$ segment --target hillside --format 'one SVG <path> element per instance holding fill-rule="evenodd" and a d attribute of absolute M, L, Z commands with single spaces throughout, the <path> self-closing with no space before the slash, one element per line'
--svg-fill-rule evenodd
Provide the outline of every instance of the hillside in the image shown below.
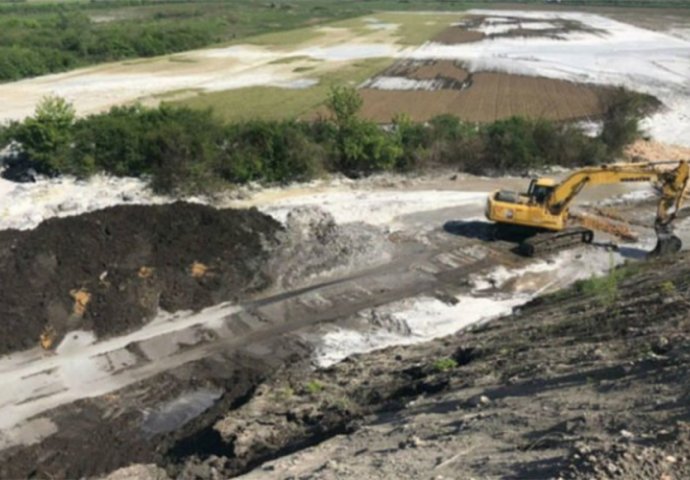
<path fill-rule="evenodd" d="M 305 365 L 291 365 L 258 386 L 251 399 L 222 418 L 188 447 L 169 473 L 182 478 L 224 478 L 261 465 L 242 478 L 570 478 L 629 478 L 681 479 L 690 476 L 687 396 L 690 349 L 688 303 L 690 296 L 690 254 L 624 268 L 593 285 L 585 281 L 565 291 L 537 299 L 511 315 L 443 339 L 411 347 L 398 347 L 353 357 L 325 370 L 312 371 Z"/>

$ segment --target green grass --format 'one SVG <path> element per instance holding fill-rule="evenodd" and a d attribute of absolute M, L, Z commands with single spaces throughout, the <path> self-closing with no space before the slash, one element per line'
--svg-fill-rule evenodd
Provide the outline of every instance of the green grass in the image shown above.
<path fill-rule="evenodd" d="M 168 57 L 168 61 L 170 62 L 177 63 L 198 63 L 198 60 L 191 58 L 177 55 L 175 56 Z"/>
<path fill-rule="evenodd" d="M 202 92 L 202 90 L 194 88 L 185 88 L 181 89 L 173 90 L 154 95 L 153 94 L 152 98 L 160 100 L 172 99 L 181 95 L 187 95 L 191 96 Z"/>
<path fill-rule="evenodd" d="M 306 391 L 311 394 L 313 395 L 317 394 L 321 392 L 325 389 L 325 387 L 322 383 L 317 380 L 310 380 L 305 386 Z"/>
<path fill-rule="evenodd" d="M 385 23 L 391 23 L 400 25 L 396 33 L 399 37 L 399 43 L 407 45 L 419 45 L 432 38 L 458 20 L 462 16 L 462 12 L 458 12 L 458 16 L 445 14 L 427 13 L 419 13 L 385 12 L 376 15 L 376 18 Z"/>
<path fill-rule="evenodd" d="M 315 28 L 310 27 L 264 34 L 245 39 L 242 43 L 247 43 L 261 46 L 286 47 L 290 47 L 316 39 L 323 35 Z"/>
<path fill-rule="evenodd" d="M 619 296 L 619 284 L 625 279 L 633 275 L 639 271 L 639 265 L 635 264 L 627 264 L 623 266 L 615 268 L 613 264 L 613 259 L 611 259 L 611 270 L 606 274 L 602 276 L 594 276 L 586 280 L 576 282 L 574 286 L 577 291 L 585 295 L 597 298 L 603 307 L 609 307 L 616 303 Z"/>
<path fill-rule="evenodd" d="M 338 28 L 347 28 L 359 36 L 370 35 L 378 32 L 372 27 L 373 23 L 367 19 L 375 19 L 384 24 L 393 24 L 398 25 L 397 29 L 392 31 L 392 35 L 397 38 L 397 42 L 404 45 L 419 45 L 429 40 L 455 22 L 462 16 L 463 12 L 459 11 L 457 15 L 421 12 L 390 12 L 380 11 L 364 16 L 331 23 L 327 26 Z"/>
<path fill-rule="evenodd" d="M 458 365 L 457 361 L 452 358 L 442 358 L 435 361 L 432 366 L 435 371 L 442 372 L 446 372 L 456 368 Z"/>
<path fill-rule="evenodd" d="M 319 61 L 313 58 L 303 55 L 295 55 L 292 56 L 281 58 L 270 62 L 269 64 L 288 64 L 303 60 L 312 61 Z"/>
<path fill-rule="evenodd" d="M 324 102 L 332 85 L 349 84 L 358 84 L 391 64 L 395 60 L 388 58 L 378 58 L 359 61 L 336 71 L 324 73 L 318 76 L 319 85 L 304 89 L 288 89 L 276 87 L 250 87 L 204 94 L 170 103 L 201 109 L 212 108 L 216 115 L 228 122 L 252 119 L 279 120 L 300 117 L 314 111 Z"/>
<path fill-rule="evenodd" d="M 269 120 L 280 120 L 305 116 L 319 107 L 324 101 L 332 85 L 347 84 L 358 84 L 389 66 L 394 60 L 387 58 L 375 58 L 356 62 L 338 70 L 320 74 L 317 66 L 298 66 L 292 70 L 297 73 L 313 71 L 320 83 L 316 86 L 300 90 L 260 86 L 208 93 L 204 93 L 194 97 L 173 102 L 172 103 L 200 109 L 212 108 L 217 116 L 228 122 L 247 120 L 253 118 Z M 368 27 L 367 18 L 375 18 L 384 23 L 393 23 L 399 26 L 394 34 L 400 44 L 421 44 L 446 28 L 460 16 L 432 13 L 410 14 L 395 12 L 380 12 L 376 14 L 328 23 L 329 27 L 349 29 L 356 36 L 372 35 L 379 32 Z M 263 35 L 244 40 L 250 44 L 292 46 L 313 39 L 319 35 L 315 28 L 306 28 Z M 271 64 L 287 64 L 309 60 L 306 56 L 294 55 L 271 62 Z"/>

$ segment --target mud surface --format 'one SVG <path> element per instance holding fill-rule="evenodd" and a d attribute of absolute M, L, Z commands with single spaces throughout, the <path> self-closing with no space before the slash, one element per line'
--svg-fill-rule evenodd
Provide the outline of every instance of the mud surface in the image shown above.
<path fill-rule="evenodd" d="M 603 285 L 594 290 L 585 282 L 565 291 L 535 300 L 509 316 L 466 332 L 418 346 L 393 348 L 351 358 L 323 371 L 310 371 L 299 365 L 288 367 L 258 387 L 251 399 L 240 408 L 230 411 L 210 429 L 217 441 L 190 451 L 191 457 L 170 457 L 169 474 L 183 478 L 227 478 L 255 465 L 264 464 L 242 479 L 305 478 L 583 478 L 682 479 L 690 474 L 690 452 L 687 367 L 690 362 L 690 315 L 690 255 L 685 255 L 624 267 L 618 273 L 614 294 Z"/>
<path fill-rule="evenodd" d="M 43 331 L 48 327 L 55 330 L 58 340 L 64 332 L 78 329 L 93 330 L 100 337 L 121 332 L 141 324 L 155 315 L 159 307 L 165 311 L 196 310 L 228 300 L 234 300 L 266 287 L 270 281 L 264 269 L 270 246 L 277 243 L 276 236 L 282 228 L 277 222 L 256 210 L 218 210 L 201 205 L 178 203 L 164 206 L 119 206 L 75 217 L 48 220 L 31 231 L 0 231 L 0 354 L 36 346 Z"/>
<path fill-rule="evenodd" d="M 596 369 L 635 361 L 635 348 L 662 336 L 675 346 L 685 338 L 668 332 L 684 311 L 690 258 L 652 264 L 621 279 L 598 296 L 584 287 L 534 303 L 521 312 L 474 331 L 409 348 L 396 348 L 352 357 L 325 370 L 314 370 L 314 365 L 330 365 L 354 351 L 345 336 L 328 337 L 333 333 L 392 334 L 398 341 L 421 341 L 435 325 L 395 314 L 425 301 L 411 316 L 427 315 L 425 308 L 453 305 L 453 318 L 433 317 L 440 322 L 479 314 L 479 309 L 521 292 L 567 284 L 566 277 L 586 278 L 589 263 L 610 263 L 612 252 L 593 244 L 548 262 L 514 256 L 510 242 L 484 242 L 477 228 L 446 228 L 449 218 L 471 218 L 480 214 L 483 203 L 411 214 L 397 220 L 403 229 L 393 232 L 369 223 L 336 224 L 333 215 L 311 206 L 271 210 L 285 227 L 255 211 L 213 210 L 183 203 L 164 215 L 165 207 L 147 207 L 160 224 L 147 226 L 147 218 L 134 207 L 107 210 L 51 223 L 48 246 L 97 280 L 71 287 L 77 300 L 67 295 L 68 320 L 85 329 L 96 326 L 89 310 L 113 271 L 122 271 L 124 278 L 160 286 L 161 305 L 169 277 L 198 294 L 167 299 L 169 309 L 184 308 L 185 302 L 211 300 L 215 306 L 201 311 L 159 315 L 150 324 L 132 323 L 126 334 L 115 337 L 112 325 L 95 344 L 84 332 L 70 333 L 54 354 L 34 349 L 0 358 L 0 382 L 12 387 L 0 394 L 0 478 L 93 478 L 121 468 L 113 478 L 225 478 L 242 473 L 252 478 L 425 478 L 522 477 L 510 462 L 541 461 L 544 452 L 563 457 L 559 471 L 574 475 L 597 469 L 610 459 L 620 464 L 623 453 L 612 447 L 604 416 L 630 409 L 622 404 L 662 391 L 675 396 L 650 380 L 643 388 L 632 374 L 616 388 L 623 393 L 602 399 L 586 377 L 597 378 Z M 579 439 L 593 454 L 585 463 L 567 443 L 556 451 L 519 447 L 532 432 L 544 431 L 572 414 L 595 415 Z M 128 264 L 125 248 L 109 247 L 105 231 L 114 219 L 136 225 L 125 232 L 137 239 L 136 228 L 145 230 L 149 244 L 121 238 L 133 252 L 154 244 Z M 637 443 L 635 454 L 657 459 L 683 449 L 681 433 L 673 447 Z M 59 232 L 84 249 L 97 249 L 99 261 L 87 260 L 55 246 Z M 323 362 L 323 349 L 326 337 L 340 339 L 347 353 L 334 352 Z M 117 309 L 135 308 L 144 290 L 135 290 Z M 459 464 L 454 456 L 475 444 L 483 447 Z M 642 314 L 659 317 L 659 330 L 648 330 Z M 62 226 L 66 220 L 86 234 L 84 241 Z M 638 419 L 625 417 L 636 436 L 641 430 Z M 233 264 L 235 276 L 230 276 L 215 257 Z M 624 326 L 616 327 L 606 318 L 614 311 Z M 185 229 L 180 211 L 196 223 Z M 240 300 L 216 305 L 220 297 Z M 605 353 L 591 353 L 591 344 Z"/>

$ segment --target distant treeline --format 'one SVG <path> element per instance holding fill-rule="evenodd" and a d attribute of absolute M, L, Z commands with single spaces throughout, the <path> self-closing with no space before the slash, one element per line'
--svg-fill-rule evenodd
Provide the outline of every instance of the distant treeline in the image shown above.
<path fill-rule="evenodd" d="M 0 150 L 10 144 L 16 153 L 15 159 L 47 175 L 70 174 L 85 177 L 100 172 L 121 176 L 147 177 L 157 192 L 208 193 L 219 187 L 249 182 L 280 183 L 308 180 L 328 172 L 338 172 L 354 177 L 385 171 L 416 171 L 442 166 L 476 174 L 496 174 L 519 173 L 549 165 L 573 167 L 611 161 L 639 135 L 638 122 L 648 107 L 647 97 L 620 90 L 610 102 L 601 134 L 595 137 L 586 136 L 577 126 L 515 117 L 485 125 L 468 124 L 451 115 L 438 116 L 427 123 L 415 123 L 403 116 L 397 118 L 391 126 L 383 128 L 357 116 L 362 101 L 356 90 L 347 86 L 332 89 L 328 100 L 329 116 L 317 121 L 252 121 L 230 124 L 221 123 L 211 112 L 177 107 L 146 108 L 141 106 L 115 107 L 108 112 L 77 119 L 71 105 L 59 98 L 46 98 L 39 106 L 34 116 L 0 129 Z"/>
<path fill-rule="evenodd" d="M 236 0 L 231 2 L 208 1 L 200 2 L 109 2 L 92 4 L 74 3 L 55 3 L 18 5 L 0 4 L 0 81 L 7 81 L 67 70 L 96 63 L 153 56 L 184 51 L 229 41 L 245 36 L 306 26 L 315 19 L 321 22 L 349 17 L 370 12 L 367 2 L 338 4 L 324 9 L 324 0 L 304 0 L 294 4 L 285 2 L 256 2 L 249 0 Z"/>

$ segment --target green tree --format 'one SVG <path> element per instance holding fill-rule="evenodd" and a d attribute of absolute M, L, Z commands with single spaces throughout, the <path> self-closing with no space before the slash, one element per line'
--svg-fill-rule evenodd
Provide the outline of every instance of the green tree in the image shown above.
<path fill-rule="evenodd" d="M 340 127 L 346 127 L 349 123 L 357 121 L 357 115 L 363 104 L 363 100 L 355 88 L 350 86 L 333 86 L 330 91 L 328 96 L 326 105 L 334 117 L 335 123 Z"/>
<path fill-rule="evenodd" d="M 327 103 L 337 129 L 336 140 L 336 146 L 338 153 L 337 169 L 347 175 L 354 176 L 366 175 L 376 171 L 392 169 L 403 154 L 403 149 L 398 135 L 385 132 L 375 123 L 360 119 L 357 115 L 363 103 L 361 97 L 355 88 L 347 86 L 336 86 L 331 89 Z"/>
<path fill-rule="evenodd" d="M 409 116 L 405 114 L 398 114 L 393 119 L 393 132 L 398 135 L 398 140 L 402 149 L 402 153 L 398 159 L 395 167 L 400 170 L 407 171 L 420 166 L 424 155 L 424 151 L 430 143 L 430 129 L 421 123 L 413 122 Z"/>
<path fill-rule="evenodd" d="M 653 103 L 649 97 L 633 92 L 628 91 L 621 88 L 617 90 L 609 101 L 609 105 L 604 115 L 603 127 L 600 138 L 613 154 L 620 154 L 625 146 L 633 142 L 641 136 L 640 123 L 641 118 L 652 108 L 651 105 Z"/>
<path fill-rule="evenodd" d="M 534 138 L 534 126 L 529 120 L 519 117 L 512 117 L 505 120 L 499 120 L 487 126 L 485 131 L 487 160 L 491 166 L 501 172 L 519 170 L 538 166 L 543 162 L 539 157 L 539 150 Z"/>
<path fill-rule="evenodd" d="M 23 151 L 31 160 L 35 162 L 41 171 L 52 174 L 61 172 L 79 174 L 85 174 L 89 172 L 77 171 L 72 171 L 67 163 L 68 152 L 72 137 L 74 124 L 76 115 L 73 106 L 64 99 L 56 96 L 49 96 L 43 98 L 36 107 L 35 114 L 14 128 L 14 139 L 20 143 Z"/>

